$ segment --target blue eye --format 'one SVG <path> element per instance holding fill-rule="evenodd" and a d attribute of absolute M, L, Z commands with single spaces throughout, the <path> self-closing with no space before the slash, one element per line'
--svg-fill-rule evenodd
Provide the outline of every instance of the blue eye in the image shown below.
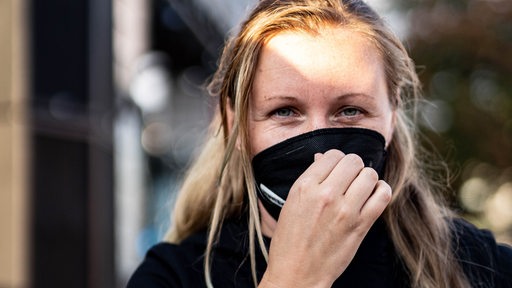
<path fill-rule="evenodd" d="M 361 112 L 362 111 L 358 109 L 353 107 L 349 107 L 342 110 L 341 113 L 343 116 L 352 117 L 360 114 Z"/>
<path fill-rule="evenodd" d="M 288 117 L 293 115 L 295 113 L 289 108 L 281 108 L 274 111 L 274 115 L 278 116 L 279 117 Z"/>

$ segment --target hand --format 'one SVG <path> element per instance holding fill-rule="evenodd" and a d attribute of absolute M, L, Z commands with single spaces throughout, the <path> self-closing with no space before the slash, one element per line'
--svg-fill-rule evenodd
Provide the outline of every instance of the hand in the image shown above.
<path fill-rule="evenodd" d="M 371 168 L 365 168 L 362 159 L 354 154 L 346 155 L 337 150 L 330 150 L 323 154 L 316 154 L 314 162 L 297 180 L 292 187 L 282 210 L 273 235 L 270 248 L 268 266 L 259 287 L 331 287 L 332 283 L 343 273 L 353 258 L 363 239 L 372 225 L 381 214 L 391 199 L 391 189 L 388 184 L 378 178 L 376 171 Z"/>

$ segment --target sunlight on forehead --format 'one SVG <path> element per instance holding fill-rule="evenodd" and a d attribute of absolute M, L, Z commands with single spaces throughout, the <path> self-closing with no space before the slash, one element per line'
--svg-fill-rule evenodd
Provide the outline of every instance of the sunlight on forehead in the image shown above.
<path fill-rule="evenodd" d="M 266 43 L 260 56 L 255 81 L 256 89 L 269 90 L 263 94 L 278 95 L 292 94 L 306 90 L 318 91 L 325 89 L 337 89 L 336 93 L 361 93 L 373 95 L 379 91 L 385 83 L 384 78 L 384 71 L 380 55 L 378 51 L 369 40 L 357 32 L 337 27 L 339 28 L 324 28 L 317 34 L 293 31 L 287 31 L 277 34 Z"/>
<path fill-rule="evenodd" d="M 373 61 L 380 61 L 377 50 L 370 42 L 359 33 L 341 28 L 326 28 L 319 31 L 322 33 L 315 35 L 303 32 L 289 31 L 281 32 L 269 40 L 265 46 L 264 51 L 272 57 L 271 61 L 277 60 L 283 64 L 282 70 L 292 68 L 287 66 L 293 66 L 300 69 L 305 67 L 309 70 L 317 68 L 331 68 L 333 72 L 342 70 L 348 67 L 353 67 Z M 323 53 L 316 53 L 321 50 Z"/>

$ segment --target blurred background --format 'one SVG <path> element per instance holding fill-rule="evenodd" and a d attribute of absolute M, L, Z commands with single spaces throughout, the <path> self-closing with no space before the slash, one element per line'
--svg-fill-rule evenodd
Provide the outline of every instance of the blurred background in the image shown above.
<path fill-rule="evenodd" d="M 123 287 L 149 247 L 160 240 L 169 222 L 169 213 L 183 172 L 200 143 L 212 112 L 213 103 L 204 93 L 203 85 L 214 70 L 220 49 L 226 37 L 254 4 L 256 0 L 0 0 L 0 232 L 0 287 Z M 445 160 L 451 173 L 439 179 L 451 183 L 447 196 L 457 211 L 480 227 L 494 230 L 499 241 L 512 243 L 512 0 L 405 0 L 383 1 L 367 1 L 387 20 L 406 45 L 417 65 L 428 102 L 421 106 L 421 123 L 426 146 Z"/>

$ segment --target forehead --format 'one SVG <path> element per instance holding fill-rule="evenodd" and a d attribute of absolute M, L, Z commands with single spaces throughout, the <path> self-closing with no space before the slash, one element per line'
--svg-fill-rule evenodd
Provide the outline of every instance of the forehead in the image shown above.
<path fill-rule="evenodd" d="M 338 64 L 341 62 L 349 64 L 349 62 L 362 62 L 375 61 L 380 62 L 380 53 L 369 37 L 361 32 L 353 30 L 349 28 L 334 26 L 328 26 L 319 29 L 314 32 L 287 30 L 278 33 L 266 41 L 263 47 L 263 52 L 260 58 L 266 55 L 274 54 L 283 60 L 292 63 L 315 66 L 314 64 L 324 65 L 328 63 Z"/>
<path fill-rule="evenodd" d="M 299 31 L 283 31 L 270 38 L 263 46 L 258 63 L 254 82 L 256 89 L 276 89 L 267 85 L 281 79 L 281 83 L 293 81 L 294 87 L 309 84 L 313 84 L 307 87 L 318 87 L 341 86 L 348 89 L 352 88 L 356 90 L 371 86 L 376 82 L 384 80 L 384 69 L 379 51 L 369 38 L 362 33 L 343 27 L 326 27 L 320 29 L 315 33 Z"/>

